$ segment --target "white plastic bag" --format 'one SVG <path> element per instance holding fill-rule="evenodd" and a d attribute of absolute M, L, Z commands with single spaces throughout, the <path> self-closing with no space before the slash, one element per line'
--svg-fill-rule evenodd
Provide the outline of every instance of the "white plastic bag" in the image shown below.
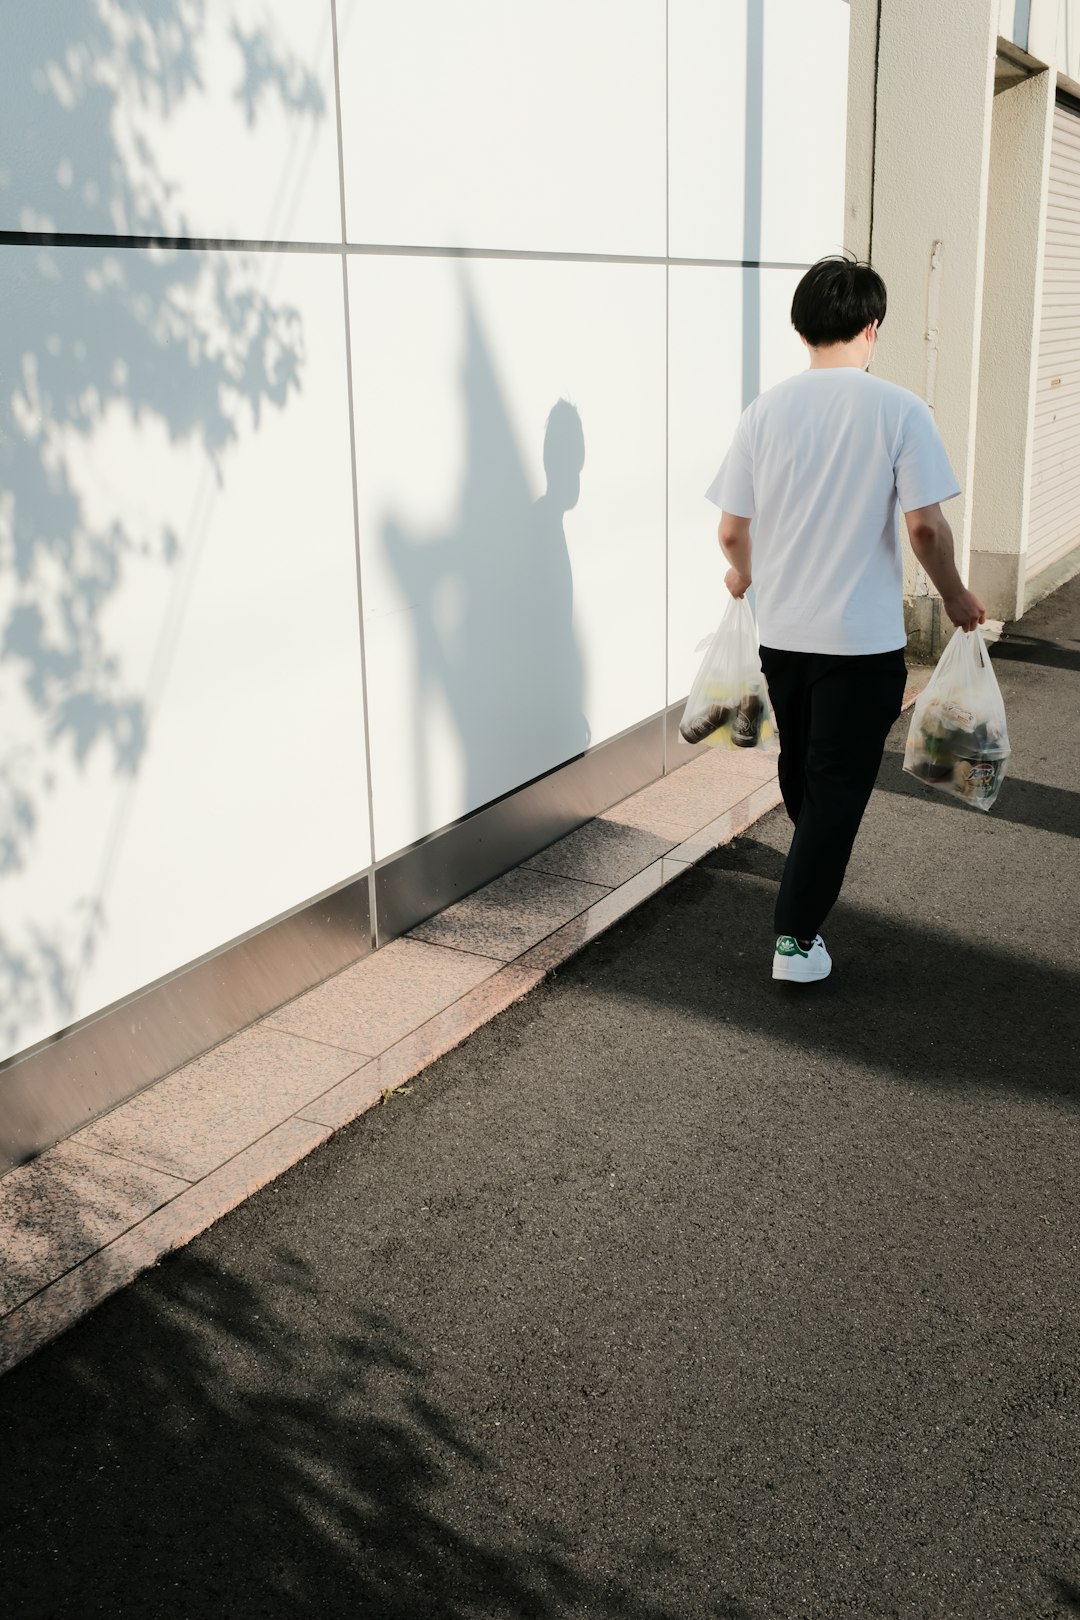
<path fill-rule="evenodd" d="M 983 810 L 989 810 L 999 794 L 1010 752 L 1003 700 L 981 632 L 957 629 L 944 650 L 928 685 L 915 704 L 906 746 L 903 769 L 918 779 L 957 796 Z"/>
<path fill-rule="evenodd" d="M 711 746 L 751 748 L 765 744 L 774 733 L 766 686 L 758 652 L 758 634 L 752 610 L 745 598 L 735 598 L 725 591 L 726 599 L 719 624 L 697 674 L 680 723 L 680 734 L 687 743 L 705 742 Z"/>

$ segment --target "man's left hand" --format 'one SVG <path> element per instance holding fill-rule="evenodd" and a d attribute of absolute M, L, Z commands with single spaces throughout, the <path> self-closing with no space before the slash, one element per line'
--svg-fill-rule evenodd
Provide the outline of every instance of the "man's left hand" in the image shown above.
<path fill-rule="evenodd" d="M 733 568 L 729 568 L 725 576 L 725 584 L 731 595 L 737 599 L 744 597 L 752 582 L 750 577 L 743 575 Z"/>

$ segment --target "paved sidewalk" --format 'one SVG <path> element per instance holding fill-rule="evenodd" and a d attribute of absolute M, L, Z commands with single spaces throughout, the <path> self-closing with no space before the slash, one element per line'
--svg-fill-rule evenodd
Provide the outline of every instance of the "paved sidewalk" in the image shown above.
<path fill-rule="evenodd" d="M 779 803 L 775 749 L 740 752 L 698 748 L 688 762 L 363 961 L 335 975 L 131 1098 L 0 1181 L 0 1374 L 16 1364 L 169 1252 L 181 1246 L 538 985 L 545 975 L 686 869 Z M 910 690 L 920 688 L 929 671 L 915 669 Z"/>
<path fill-rule="evenodd" d="M 1032 613 L 996 653 L 1015 754 L 997 807 L 985 817 L 902 776 L 900 721 L 828 937 L 837 968 L 828 983 L 803 990 L 770 984 L 770 910 L 789 830 L 779 810 L 676 877 L 494 1021 L 0 1382 L 6 1508 L 0 1602 L 10 1615 L 370 1614 L 385 1619 L 599 1616 L 634 1620 L 1033 1617 L 1080 1613 L 1080 1173 L 1080 980 L 1074 943 L 1080 903 L 1080 581 Z"/>

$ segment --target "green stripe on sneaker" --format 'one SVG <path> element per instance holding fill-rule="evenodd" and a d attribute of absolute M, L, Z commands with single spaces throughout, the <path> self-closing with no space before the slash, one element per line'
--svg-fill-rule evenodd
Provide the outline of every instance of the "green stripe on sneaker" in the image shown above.
<path fill-rule="evenodd" d="M 782 936 L 777 940 L 776 953 L 786 957 L 800 956 L 806 959 L 810 952 L 801 948 L 794 936 Z"/>

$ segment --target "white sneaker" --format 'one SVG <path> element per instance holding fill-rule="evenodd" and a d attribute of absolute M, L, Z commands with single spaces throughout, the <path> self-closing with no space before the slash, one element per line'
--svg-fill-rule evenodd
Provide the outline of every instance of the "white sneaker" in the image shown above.
<path fill-rule="evenodd" d="M 832 961 L 820 935 L 816 936 L 808 950 L 804 950 L 792 936 L 785 935 L 778 938 L 774 954 L 772 972 L 773 980 L 807 983 L 825 979 L 831 973 Z"/>

